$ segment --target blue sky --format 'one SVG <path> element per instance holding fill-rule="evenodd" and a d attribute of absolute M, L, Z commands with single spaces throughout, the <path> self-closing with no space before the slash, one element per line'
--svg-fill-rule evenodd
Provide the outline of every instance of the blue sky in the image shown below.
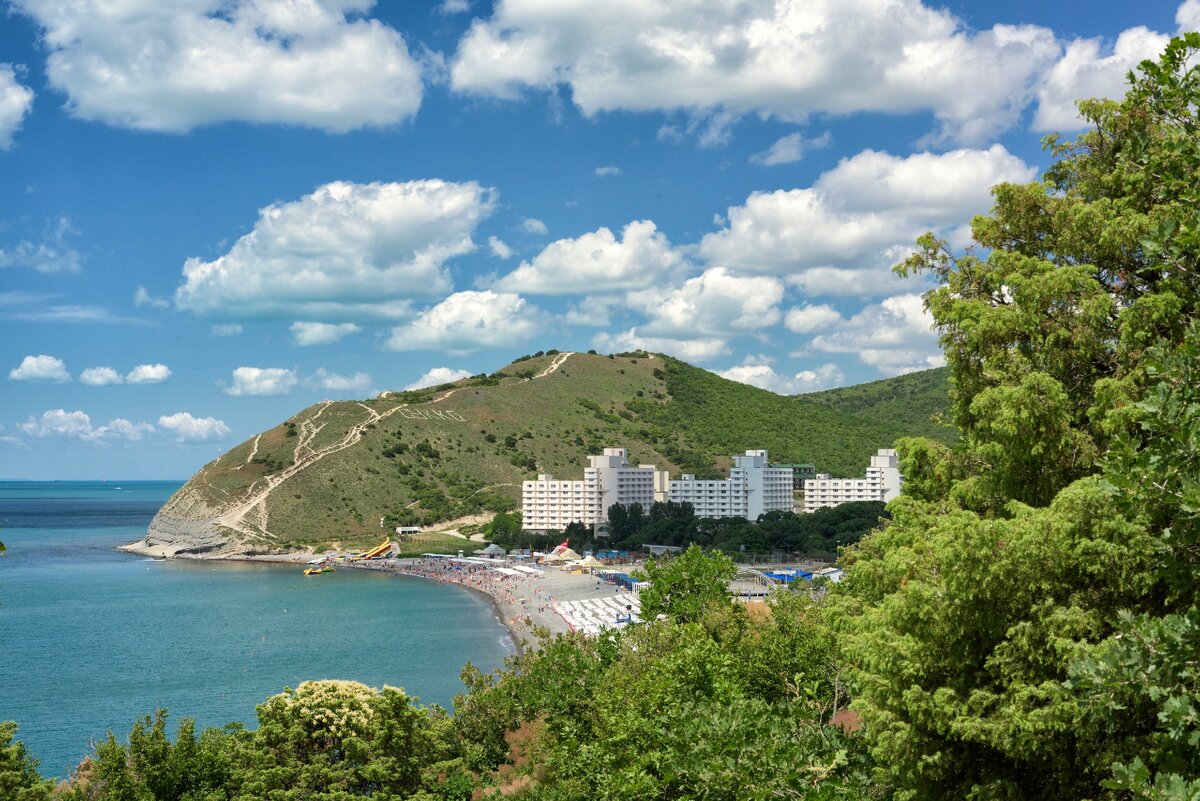
<path fill-rule="evenodd" d="M 0 26 L 0 478 L 184 478 L 221 452 L 319 399 L 358 397 L 490 370 L 537 349 L 661 350 L 737 379 L 787 394 L 855 383 L 940 364 L 940 354 L 920 304 L 921 282 L 896 279 L 888 269 L 925 229 L 965 247 L 970 216 L 986 211 L 992 183 L 1035 179 L 1046 164 L 1042 135 L 1076 130 L 1075 97 L 1120 95 L 1125 72 L 1180 30 L 1200 27 L 1200 2 L 1080 3 L 877 0 L 688 0 L 387 2 L 356 0 L 9 0 Z"/>

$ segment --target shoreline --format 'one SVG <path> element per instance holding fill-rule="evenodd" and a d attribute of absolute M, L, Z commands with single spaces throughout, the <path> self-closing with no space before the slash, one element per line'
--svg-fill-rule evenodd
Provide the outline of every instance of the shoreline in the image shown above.
<path fill-rule="evenodd" d="M 570 627 L 552 606 L 566 594 L 572 600 L 609 594 L 612 590 L 611 585 L 601 585 L 593 576 L 568 574 L 553 568 L 543 571 L 543 575 L 518 578 L 503 577 L 487 567 L 454 570 L 444 569 L 434 570 L 428 560 L 417 558 L 336 563 L 338 568 L 365 570 L 432 581 L 477 593 L 490 601 L 494 615 L 508 633 L 517 654 L 536 648 L 539 642 L 533 630 L 542 627 L 553 635 L 570 632 Z M 117 547 L 119 551 L 159 559 L 181 559 L 210 562 L 239 562 L 305 565 L 315 556 L 310 550 L 263 554 L 238 552 L 197 554 L 183 553 L 166 546 L 151 546 L 140 540 Z"/>

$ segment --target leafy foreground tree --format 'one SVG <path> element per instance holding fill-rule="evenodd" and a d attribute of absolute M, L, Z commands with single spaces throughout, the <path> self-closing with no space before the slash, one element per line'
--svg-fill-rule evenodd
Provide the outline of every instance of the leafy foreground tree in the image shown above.
<path fill-rule="evenodd" d="M 780 595 L 764 610 L 723 602 L 707 606 L 689 622 L 659 621 L 589 641 L 574 635 L 547 641 L 541 650 L 516 657 L 506 671 L 490 675 L 465 672 L 470 692 L 459 699 L 454 721 L 464 743 L 466 764 L 484 775 L 489 798 L 566 799 L 672 799 L 879 798 L 887 794 L 869 784 L 870 770 L 860 740 L 832 723 L 847 699 L 835 659 L 835 646 L 816 609 L 806 597 Z"/>
<path fill-rule="evenodd" d="M 649 559 L 641 570 L 634 572 L 634 578 L 650 582 L 650 586 L 642 589 L 639 595 L 642 617 L 652 619 L 662 615 L 680 622 L 695 622 L 708 607 L 731 603 L 727 586 L 737 573 L 733 560 L 721 553 L 707 553 L 693 543 L 679 555 L 664 559 Z"/>
<path fill-rule="evenodd" d="M 46 801 L 50 800 L 53 783 L 40 778 L 37 771 L 37 762 L 28 755 L 23 744 L 19 741 L 14 741 L 17 725 L 12 722 L 0 722 L 0 799 L 9 799 L 13 801 Z"/>
<path fill-rule="evenodd" d="M 973 235 L 988 255 L 956 256 L 929 235 L 899 272 L 931 272 L 941 285 L 925 296 L 952 370 L 952 414 L 961 439 L 952 449 L 928 440 L 900 441 L 907 495 L 892 504 L 893 521 L 846 554 L 847 579 L 829 604 L 858 692 L 857 704 L 881 780 L 893 783 L 899 799 L 1196 798 L 1197 754 L 1196 524 L 1198 463 L 1195 384 L 1196 329 L 1186 324 L 1200 312 L 1199 147 L 1197 61 L 1200 33 L 1173 40 L 1160 63 L 1144 62 L 1123 102 L 1087 101 L 1079 107 L 1095 128 L 1072 142 L 1049 141 L 1057 160 L 1038 184 L 996 186 L 993 214 L 973 220 Z"/>
<path fill-rule="evenodd" d="M 218 799 L 270 799 L 274 801 L 340 801 L 351 798 L 398 799 L 459 797 L 461 793 L 446 793 L 461 772 L 451 756 L 449 717 L 437 707 L 417 707 L 401 690 L 388 687 L 379 692 L 353 681 L 310 681 L 269 699 L 258 708 L 259 728 L 251 733 L 235 723 L 223 730 L 209 729 L 197 738 L 191 720 L 184 720 L 173 743 L 167 736 L 165 711 L 137 722 L 126 745 L 111 735 L 97 747 L 95 758 L 84 762 L 59 794 L 64 801 L 214 801 Z"/>

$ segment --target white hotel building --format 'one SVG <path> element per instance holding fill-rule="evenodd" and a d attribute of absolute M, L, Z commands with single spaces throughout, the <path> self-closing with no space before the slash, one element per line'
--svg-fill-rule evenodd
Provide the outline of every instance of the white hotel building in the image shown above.
<path fill-rule="evenodd" d="M 859 501 L 889 501 L 900 494 L 902 481 L 896 451 L 892 449 L 879 449 L 872 458 L 864 479 L 834 479 L 828 474 L 820 474 L 804 481 L 804 512 L 812 512 L 820 508 L 833 507 L 845 503 Z"/>
<path fill-rule="evenodd" d="M 793 511 L 793 472 L 791 467 L 769 467 L 767 450 L 749 450 L 743 455 L 733 457 L 734 464 L 727 479 L 719 480 L 697 480 L 692 474 L 684 474 L 681 479 L 669 481 L 668 499 L 673 502 L 685 502 L 691 504 L 696 517 L 741 517 L 754 522 L 762 514 L 772 511 Z"/>
<path fill-rule="evenodd" d="M 627 451 L 623 448 L 606 448 L 602 455 L 589 456 L 583 480 L 556 480 L 552 475 L 539 474 L 536 480 L 522 482 L 522 529 L 529 531 L 561 531 L 574 521 L 590 526 L 606 523 L 609 509 L 613 504 L 629 505 L 637 502 L 647 511 L 655 501 L 655 467 L 651 465 L 630 466 L 627 462 Z"/>

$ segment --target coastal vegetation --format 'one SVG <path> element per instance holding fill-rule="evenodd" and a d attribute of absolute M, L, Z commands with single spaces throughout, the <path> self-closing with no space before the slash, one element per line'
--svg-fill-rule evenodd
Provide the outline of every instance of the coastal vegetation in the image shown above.
<path fill-rule="evenodd" d="M 56 795 L 70 800 L 182 799 L 520 798 L 540 801 L 586 799 L 1073 799 L 1193 801 L 1200 795 L 1200 196 L 1200 33 L 1173 39 L 1160 62 L 1142 64 L 1124 101 L 1080 104 L 1094 128 L 1072 142 L 1048 141 L 1057 160 L 1039 183 L 997 186 L 992 214 L 972 222 L 979 253 L 955 254 L 930 236 L 900 270 L 930 274 L 939 284 L 925 298 L 942 338 L 952 379 L 953 442 L 913 437 L 900 442 L 906 493 L 889 505 L 890 519 L 842 554 L 845 580 L 815 593 L 779 594 L 763 607 L 732 604 L 719 591 L 730 570 L 726 557 L 692 548 L 673 564 L 647 567 L 660 589 L 647 600 L 664 618 L 592 639 L 561 635 L 488 675 L 468 667 L 453 715 L 417 706 L 400 691 L 317 681 L 264 702 L 256 731 L 237 726 L 196 735 L 185 723 L 172 744 L 154 718 L 137 725 L 126 744 L 111 737 Z M 48 795 L 20 749 L 0 748 L 0 778 L 37 801 Z"/>

